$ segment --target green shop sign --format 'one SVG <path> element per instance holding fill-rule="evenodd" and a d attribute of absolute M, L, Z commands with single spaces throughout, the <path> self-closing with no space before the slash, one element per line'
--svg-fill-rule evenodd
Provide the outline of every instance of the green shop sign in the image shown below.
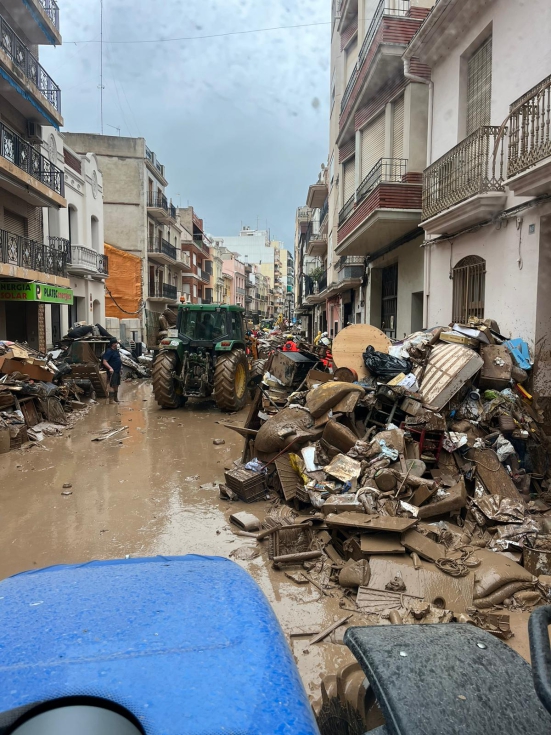
<path fill-rule="evenodd" d="M 0 301 L 7 302 L 32 302 L 55 303 L 73 305 L 73 292 L 71 289 L 59 287 L 38 283 L 8 281 L 0 282 Z"/>

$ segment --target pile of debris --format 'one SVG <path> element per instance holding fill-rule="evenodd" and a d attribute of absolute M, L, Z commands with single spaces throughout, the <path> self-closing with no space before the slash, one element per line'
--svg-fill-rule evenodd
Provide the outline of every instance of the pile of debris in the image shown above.
<path fill-rule="evenodd" d="M 295 583 L 312 583 L 325 595 L 336 589 L 343 593 L 341 605 L 373 624 L 468 621 L 505 638 L 511 636 L 507 611 L 524 610 L 551 600 L 551 496 L 547 440 L 542 428 L 543 420 L 528 388 L 531 363 L 527 345 L 521 340 L 506 340 L 492 321 L 427 330 L 393 345 L 383 333 L 367 325 L 348 326 L 335 340 L 333 352 L 341 379 L 320 370 L 316 356 L 307 352 L 271 354 L 244 429 L 237 429 L 245 438 L 243 457 L 227 473 L 221 496 L 250 502 L 276 496 L 257 540 L 270 539 L 270 557 Z M 254 522 L 239 532 L 254 533 Z M 298 563 L 301 572 L 290 572 Z"/>
<path fill-rule="evenodd" d="M 61 342 L 61 348 L 47 354 L 42 354 L 25 344 L 7 341 L 0 342 L 0 453 L 19 448 L 29 442 L 41 442 L 45 436 L 58 435 L 73 424 L 78 415 L 83 415 L 98 398 L 107 398 L 109 381 L 107 372 L 101 364 L 101 357 L 109 344 L 109 335 L 101 328 L 83 325 L 70 332 Z M 150 372 L 147 366 L 139 364 L 126 350 L 120 349 L 123 366 L 123 379 L 148 377 Z"/>

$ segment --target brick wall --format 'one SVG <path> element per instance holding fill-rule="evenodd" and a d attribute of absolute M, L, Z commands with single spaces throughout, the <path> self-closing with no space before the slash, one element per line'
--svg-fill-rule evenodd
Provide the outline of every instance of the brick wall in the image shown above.
<path fill-rule="evenodd" d="M 376 187 L 372 193 L 358 205 L 350 217 L 338 230 L 338 240 L 339 244 L 357 228 L 377 209 L 421 209 L 422 193 L 422 186 L 417 184 L 383 183 Z"/>

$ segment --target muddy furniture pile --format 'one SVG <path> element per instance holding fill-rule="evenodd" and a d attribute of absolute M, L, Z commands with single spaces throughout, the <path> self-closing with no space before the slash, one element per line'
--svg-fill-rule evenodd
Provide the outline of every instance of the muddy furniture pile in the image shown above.
<path fill-rule="evenodd" d="M 506 639 L 510 634 L 508 612 L 529 609 L 551 599 L 551 492 L 548 473 L 548 446 L 536 400 L 529 390 L 531 362 L 524 341 L 504 339 L 493 321 L 426 331 L 393 345 L 379 330 L 364 324 L 347 327 L 335 340 L 333 351 L 340 381 L 311 365 L 312 355 L 276 353 L 267 363 L 265 375 L 241 434 L 246 438 L 242 459 L 226 475 L 222 496 L 252 503 L 270 496 L 274 505 L 262 527 L 242 530 L 255 535 L 259 544 L 270 544 L 270 559 L 298 584 L 314 583 L 322 594 L 342 594 L 341 606 L 372 624 L 464 621 L 476 624 Z"/>

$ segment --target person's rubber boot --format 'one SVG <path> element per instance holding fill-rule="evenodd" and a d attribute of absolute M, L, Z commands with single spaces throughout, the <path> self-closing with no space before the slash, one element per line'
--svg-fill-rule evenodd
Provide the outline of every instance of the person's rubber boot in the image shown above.
<path fill-rule="evenodd" d="M 114 391 L 114 402 L 116 403 L 120 403 L 118 396 L 118 386 Z"/>
<path fill-rule="evenodd" d="M 113 391 L 110 391 L 109 394 L 109 404 L 114 404 L 115 400 L 114 394 L 115 395 Z"/>

